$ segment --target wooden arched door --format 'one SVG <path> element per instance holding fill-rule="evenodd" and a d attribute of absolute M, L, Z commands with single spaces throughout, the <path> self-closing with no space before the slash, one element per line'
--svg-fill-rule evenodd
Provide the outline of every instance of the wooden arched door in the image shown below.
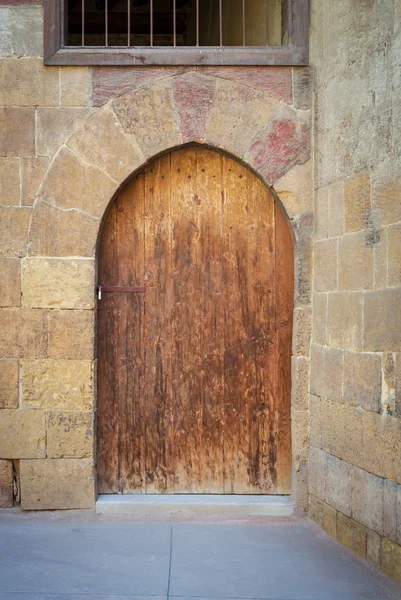
<path fill-rule="evenodd" d="M 199 147 L 185 147 L 155 160 L 123 189 L 105 220 L 99 251 L 99 284 L 103 285 L 98 308 L 98 476 L 100 493 L 162 493 L 281 494 L 290 492 L 291 472 L 290 409 L 290 368 L 293 301 L 293 252 L 289 228 L 271 193 L 249 169 L 213 150 Z"/>

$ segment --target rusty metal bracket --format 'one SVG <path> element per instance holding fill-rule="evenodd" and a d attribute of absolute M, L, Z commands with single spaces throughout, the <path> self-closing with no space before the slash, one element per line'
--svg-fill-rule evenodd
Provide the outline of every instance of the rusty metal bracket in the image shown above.
<path fill-rule="evenodd" d="M 103 293 L 145 293 L 147 288 L 139 286 L 106 286 L 99 284 L 96 287 L 96 289 L 98 300 L 101 300 Z"/>

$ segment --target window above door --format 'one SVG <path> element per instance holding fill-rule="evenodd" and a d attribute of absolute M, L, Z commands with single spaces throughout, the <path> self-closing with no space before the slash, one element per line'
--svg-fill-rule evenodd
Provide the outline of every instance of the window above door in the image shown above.
<path fill-rule="evenodd" d="M 307 65 L 308 59 L 309 0 L 44 0 L 44 34 L 45 64 L 50 65 L 287 65 Z"/>

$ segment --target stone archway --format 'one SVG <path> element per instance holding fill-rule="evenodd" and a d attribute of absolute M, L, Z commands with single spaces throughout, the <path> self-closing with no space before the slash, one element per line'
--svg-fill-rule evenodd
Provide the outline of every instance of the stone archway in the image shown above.
<path fill-rule="evenodd" d="M 58 151 L 43 179 L 36 198 L 29 231 L 28 256 L 25 261 L 24 295 L 30 297 L 34 279 L 52 279 L 53 297 L 51 301 L 44 299 L 42 305 L 77 311 L 94 311 L 95 254 L 100 225 L 110 202 L 122 185 L 151 158 L 186 143 L 195 142 L 224 150 L 253 170 L 279 198 L 292 226 L 296 259 L 293 382 L 293 487 L 295 499 L 305 508 L 307 500 L 307 456 L 309 355 L 312 215 L 310 201 L 309 129 L 303 111 L 297 111 L 264 93 L 242 84 L 190 72 L 183 75 L 158 80 L 117 98 L 98 110 Z M 85 406 L 94 408 L 94 398 Z"/>

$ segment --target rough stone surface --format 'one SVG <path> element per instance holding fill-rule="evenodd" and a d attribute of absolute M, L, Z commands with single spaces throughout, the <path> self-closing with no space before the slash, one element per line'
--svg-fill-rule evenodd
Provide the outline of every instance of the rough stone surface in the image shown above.
<path fill-rule="evenodd" d="M 99 168 L 120 184 L 140 166 L 145 160 L 143 155 L 137 144 L 125 134 L 117 117 L 110 106 L 90 118 L 68 142 L 68 147 L 80 156 L 84 162 L 92 164 Z"/>
<path fill-rule="evenodd" d="M 102 217 L 117 188 L 116 183 L 98 168 L 94 166 L 86 164 L 81 160 L 68 148 L 62 147 L 49 170 L 38 195 L 39 199 L 60 208 L 77 210 L 98 218 Z"/>
<path fill-rule="evenodd" d="M 0 6 L 0 56 L 5 57 L 14 56 L 18 57 L 23 56 L 38 57 L 43 55 L 43 10 L 41 6 Z M 27 29 L 29 29 L 29 35 L 27 35 Z"/>
<path fill-rule="evenodd" d="M 93 364 L 89 361 L 67 360 L 38 360 L 36 361 L 23 361 L 21 377 L 22 381 L 22 407 L 33 409 L 89 410 L 93 409 L 94 393 L 94 383 Z"/>
<path fill-rule="evenodd" d="M 398 459 L 401 454 L 401 419 L 386 415 L 379 415 L 375 413 L 363 411 L 362 416 L 363 448 L 363 457 L 362 464 L 357 464 L 369 472 L 401 484 L 401 461 Z"/>
<path fill-rule="evenodd" d="M 367 531 L 364 526 L 339 512 L 337 516 L 337 539 L 340 543 L 349 548 L 354 552 L 363 558 L 366 558 L 367 546 Z"/>
<path fill-rule="evenodd" d="M 31 214 L 30 208 L 22 208 L 8 207 L 6 208 L 0 208 L 0 256 L 17 257 L 22 257 L 26 255 L 27 248 L 28 230 L 29 221 Z"/>
<path fill-rule="evenodd" d="M 81 360 L 90 360 L 94 358 L 94 313 L 91 311 L 62 311 L 52 310 L 50 314 L 49 323 L 49 358 Z"/>
<path fill-rule="evenodd" d="M 17 408 L 19 403 L 19 365 L 18 361 L 12 360 L 0 360 L 0 409 L 10 409 Z"/>
<path fill-rule="evenodd" d="M 366 224 L 366 220 L 370 209 L 370 177 L 368 173 L 362 173 L 345 180 L 344 185 L 345 217 L 345 231 L 347 232 L 360 230 L 365 228 Z"/>
<path fill-rule="evenodd" d="M 46 447 L 45 413 L 41 411 L 19 410 L 12 410 L 4 409 L 0 411 L 0 458 L 9 459 L 34 458 L 38 459 L 46 457 Z"/>
<path fill-rule="evenodd" d="M 297 383 L 293 385 L 292 394 L 292 407 L 296 410 L 304 411 L 309 409 L 309 386 L 310 364 L 309 359 L 302 357 L 292 357 L 292 381 Z"/>
<path fill-rule="evenodd" d="M 302 215 L 310 212 L 313 208 L 313 202 L 311 186 L 312 172 L 312 165 L 311 161 L 307 161 L 304 165 L 296 165 L 291 169 L 281 178 L 275 182 L 274 188 L 279 197 L 279 199 L 288 215 L 290 219 L 298 218 Z"/>
<path fill-rule="evenodd" d="M 327 335 L 327 316 L 328 294 L 313 294 L 312 323 L 312 339 L 315 344 L 326 345 Z"/>
<path fill-rule="evenodd" d="M 325 499 L 328 504 L 345 515 L 350 517 L 352 513 L 352 479 L 353 469 L 350 464 L 331 455 L 327 455 L 327 470 L 326 493 Z"/>
<path fill-rule="evenodd" d="M 336 537 L 337 523 L 337 512 L 335 509 L 311 495 L 310 498 L 309 512 L 309 516 L 332 537 Z"/>
<path fill-rule="evenodd" d="M 11 508 L 13 505 L 13 466 L 11 461 L 4 460 L 0 460 L 0 508 Z"/>
<path fill-rule="evenodd" d="M 87 108 L 63 107 L 58 108 L 41 108 L 37 110 L 37 135 L 36 146 L 38 155 L 52 158 L 57 152 L 62 144 L 64 144 L 73 133 L 78 130 L 90 115 L 92 111 Z"/>
<path fill-rule="evenodd" d="M 19 59 L 14 59 L 0 60 L 0 78 L 3 83 L 0 89 L 0 105 L 5 106 L 58 106 L 59 102 L 59 69 L 56 67 L 45 67 L 43 64 L 43 59 L 31 58 L 23 58 Z"/>
<path fill-rule="evenodd" d="M 362 339 L 363 331 L 362 327 L 363 317 L 363 297 L 361 293 L 341 292 L 329 294 L 328 299 L 327 326 L 327 342 L 329 346 L 343 349 L 358 351 L 362 350 Z M 365 326 L 366 324 L 366 312 L 365 314 Z"/>
<path fill-rule="evenodd" d="M 316 190 L 314 197 L 314 230 L 316 239 L 323 239 L 328 237 L 329 219 L 329 193 L 327 188 Z"/>
<path fill-rule="evenodd" d="M 206 126 L 206 141 L 214 145 L 222 147 L 240 157 L 244 156 L 251 140 L 265 127 L 272 116 L 276 105 L 275 101 L 264 94 L 253 89 L 224 80 L 217 81 L 214 99 Z M 279 175 L 284 175 L 288 168 Z M 268 179 L 269 184 L 274 182 Z"/>
<path fill-rule="evenodd" d="M 323 451 L 312 446 L 310 449 L 309 458 L 309 489 L 311 494 L 322 500 L 325 500 L 326 496 L 328 455 Z"/>
<path fill-rule="evenodd" d="M 366 410 L 374 411 L 378 412 L 381 394 L 382 383 L 381 380 L 381 356 L 375 354 L 344 352 L 344 401 L 353 406 L 359 406 Z"/>
<path fill-rule="evenodd" d="M 369 562 L 377 568 L 380 569 L 381 561 L 381 541 L 382 539 L 380 535 L 374 531 L 368 530 L 367 535 L 367 555 L 366 557 Z"/>
<path fill-rule="evenodd" d="M 383 533 L 383 479 L 375 476 L 359 468 L 352 469 L 352 517 L 370 529 L 382 535 Z"/>
<path fill-rule="evenodd" d="M 361 233 L 346 235 L 340 238 L 339 247 L 339 288 L 343 290 L 351 290 L 368 289 L 373 287 L 373 258 L 374 252 L 371 246 L 366 245 L 366 239 L 365 235 L 362 231 Z"/>
<path fill-rule="evenodd" d="M 336 239 L 331 239 L 329 240 L 323 240 L 315 243 L 314 248 L 314 289 L 318 292 L 325 292 L 335 290 L 337 289 L 337 271 L 338 249 L 338 243 Z"/>
<path fill-rule="evenodd" d="M 11 107 L 0 108 L 0 130 L 3 134 L 0 138 L 0 156 L 33 156 L 35 152 L 35 112 L 33 108 Z"/>
<path fill-rule="evenodd" d="M 390 577 L 401 583 L 401 546 L 394 543 L 384 537 L 382 541 L 381 552 L 381 567 L 384 573 Z"/>
<path fill-rule="evenodd" d="M 328 236 L 331 237 L 341 235 L 344 233 L 344 185 L 342 181 L 329 187 L 328 190 Z"/>
<path fill-rule="evenodd" d="M 310 385 L 311 393 L 315 395 L 340 401 L 342 396 L 343 362 L 343 352 L 340 350 L 326 348 L 313 344 L 311 354 L 311 383 Z"/>
<path fill-rule="evenodd" d="M 79 412 L 52 412 L 47 415 L 46 431 L 47 437 L 47 454 L 48 458 L 84 458 L 93 457 L 94 451 L 94 417 L 92 412 L 85 413 Z"/>
<path fill-rule="evenodd" d="M 77 210 L 57 208 L 45 202 L 38 202 L 33 213 L 30 229 L 29 244 L 29 256 L 63 257 L 94 257 L 95 249 L 100 226 L 99 219 Z"/>
<path fill-rule="evenodd" d="M 11 308 L 4 308 L 0 310 L 0 358 L 41 358 L 47 356 L 48 326 L 47 322 L 48 318 L 46 311 Z"/>
<path fill-rule="evenodd" d="M 23 306 L 31 308 L 85 309 L 92 309 L 94 305 L 94 264 L 93 260 L 29 258 L 24 260 L 22 273 L 23 301 Z"/>
<path fill-rule="evenodd" d="M 20 168 L 19 159 L 11 157 L 0 159 L 0 206 L 19 206 L 20 202 Z"/>
<path fill-rule="evenodd" d="M 195 140 L 203 140 L 205 137 L 205 130 L 207 118 L 213 104 L 216 82 L 216 78 L 205 77 L 197 73 L 191 72 L 173 79 L 173 88 L 174 100 L 179 116 L 183 142 L 189 142 Z"/>
<path fill-rule="evenodd" d="M 363 444 L 363 418 L 362 411 L 338 402 L 322 399 L 320 407 L 320 418 L 321 446 L 323 450 L 347 462 L 361 467 L 366 469 L 366 458 L 365 456 L 368 451 Z M 372 463 L 376 457 L 372 455 Z"/>
<path fill-rule="evenodd" d="M 293 344 L 293 354 L 297 356 L 309 356 L 310 352 L 311 331 L 312 325 L 312 312 L 310 307 L 296 308 L 294 314 Z"/>
<path fill-rule="evenodd" d="M 35 157 L 31 158 L 21 158 L 21 204 L 25 206 L 30 206 L 34 204 L 35 198 L 40 184 L 46 172 L 50 162 L 49 157 Z"/>
<path fill-rule="evenodd" d="M 364 324 L 363 345 L 365 351 L 379 352 L 380 351 L 398 351 L 401 347 L 401 288 L 369 292 L 365 293 Z"/>
<path fill-rule="evenodd" d="M 57 459 L 36 461 L 30 460 L 22 460 L 20 464 L 21 490 L 21 506 L 23 510 L 44 510 L 93 508 L 95 500 L 94 471 L 93 459 L 86 458 L 82 459 Z"/>
<path fill-rule="evenodd" d="M 233 67 L 223 66 L 214 67 L 210 66 L 201 68 L 202 73 L 220 78 L 238 82 L 262 92 L 287 104 L 291 105 L 293 100 L 292 87 L 292 75 L 290 69 L 279 67 L 249 67 L 237 66 Z"/>
<path fill-rule="evenodd" d="M 388 232 L 388 286 L 399 286 L 401 283 L 401 225 L 397 225 L 390 228 Z"/>
<path fill-rule="evenodd" d="M 0 271 L 1 275 L 0 284 L 0 307 L 17 307 L 21 305 L 21 277 L 20 260 L 12 258 L 4 258 L 0 260 Z"/>
<path fill-rule="evenodd" d="M 136 91 L 134 99 L 131 94 L 119 98 L 113 102 L 113 107 L 126 133 L 133 134 L 146 158 L 166 149 L 174 147 L 182 143 L 182 137 L 180 131 L 177 112 L 174 105 L 171 79 L 157 81 L 150 85 L 141 88 Z"/>
<path fill-rule="evenodd" d="M 78 107 L 91 105 L 91 95 L 92 87 L 91 80 L 92 70 L 87 67 L 82 67 L 74 66 L 72 67 L 63 67 L 60 71 L 60 104 L 63 106 Z"/>

